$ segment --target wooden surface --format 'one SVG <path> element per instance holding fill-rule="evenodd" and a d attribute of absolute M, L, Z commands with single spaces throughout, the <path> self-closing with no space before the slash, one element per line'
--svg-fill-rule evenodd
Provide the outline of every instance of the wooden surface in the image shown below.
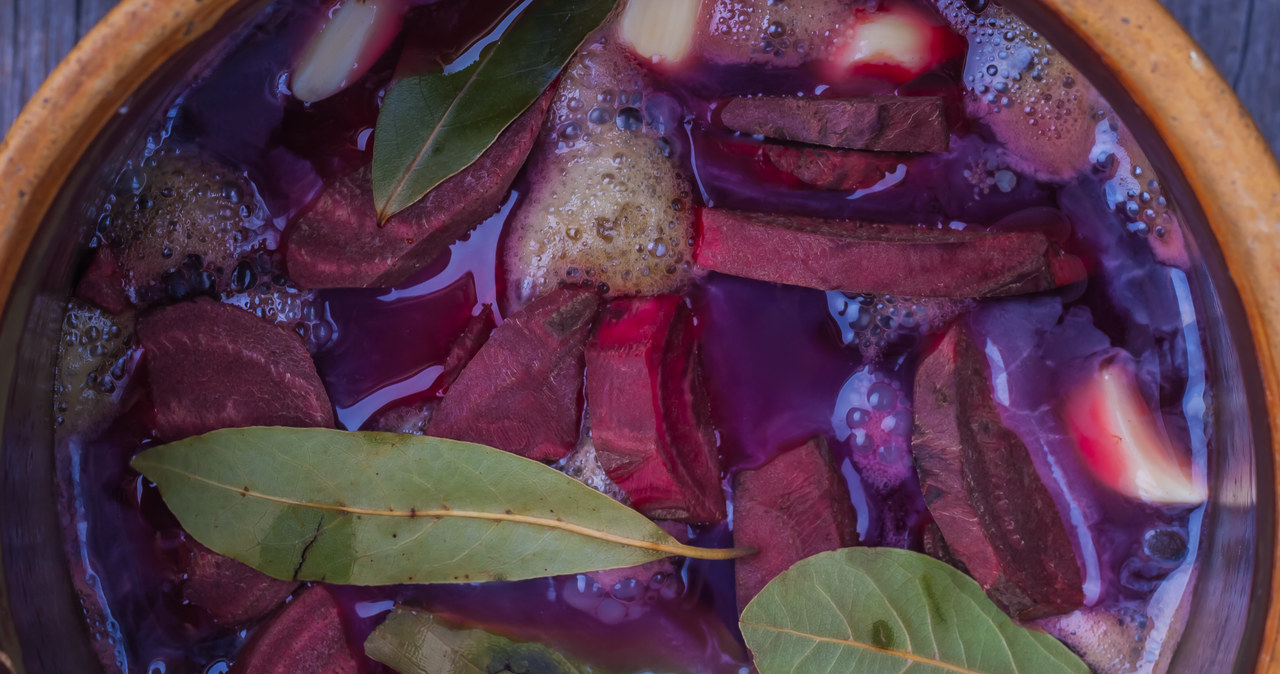
<path fill-rule="evenodd" d="M 1280 46 L 1273 37 L 1280 28 L 1280 0 L 1163 0 L 1173 13 L 1204 47 L 1206 52 L 1233 85 L 1275 149 L 1280 149 Z M 0 0 L 0 130 L 8 128 L 25 102 L 35 91 L 47 73 L 93 24 L 115 4 L 115 0 Z"/>

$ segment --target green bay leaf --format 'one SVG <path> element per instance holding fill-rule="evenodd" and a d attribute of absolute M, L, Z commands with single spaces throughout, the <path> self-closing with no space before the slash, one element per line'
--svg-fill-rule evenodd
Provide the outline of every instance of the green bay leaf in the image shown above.
<path fill-rule="evenodd" d="M 801 561 L 769 583 L 745 608 L 739 622 L 760 674 L 807 674 L 811 672 L 848 671 L 863 674 L 938 674 L 971 673 L 994 674 L 1089 674 L 1089 667 L 1053 637 L 1016 625 L 990 601 L 976 582 L 950 566 L 919 553 L 887 548 L 851 548 L 824 553 Z"/>
<path fill-rule="evenodd" d="M 632 566 L 675 555 L 712 559 L 729 559 L 749 552 L 735 549 L 707 549 L 684 546 L 639 513 L 541 463 L 482 445 L 421 436 L 314 429 L 258 427 L 221 430 L 144 451 L 133 460 L 133 467 L 158 485 L 163 499 L 189 534 L 210 548 L 278 578 L 360 585 L 477 582 L 515 580 Z"/>
<path fill-rule="evenodd" d="M 602 670 L 590 667 L 541 644 L 515 641 L 488 631 L 451 626 L 428 612 L 398 608 L 365 641 L 365 652 L 369 657 L 390 667 L 401 674 L 488 674 L 507 671 L 543 674 L 602 674 Z"/>
<path fill-rule="evenodd" d="M 380 222 L 413 204 L 435 187 L 474 162 L 521 113 L 549 86 L 587 35 L 604 21 L 614 7 L 614 0 L 528 0 L 520 6 L 499 40 L 482 48 L 475 62 L 460 69 L 403 78 L 388 92 L 376 124 L 373 163 L 373 189 Z"/>

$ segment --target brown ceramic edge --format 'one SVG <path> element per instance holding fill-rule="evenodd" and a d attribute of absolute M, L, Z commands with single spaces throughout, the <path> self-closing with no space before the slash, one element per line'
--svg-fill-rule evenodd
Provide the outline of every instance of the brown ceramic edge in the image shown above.
<path fill-rule="evenodd" d="M 1273 442 L 1280 439 L 1280 279 L 1280 165 L 1247 110 L 1201 49 L 1163 7 L 1153 0 L 1041 0 L 1046 8 L 1093 50 L 1147 116 L 1181 168 L 1217 240 L 1248 316 L 1265 388 Z M 1273 574 L 1266 624 L 1255 671 L 1280 673 L 1280 584 L 1280 574 Z M 1258 479 L 1280 483 L 1280 474 L 1258 475 Z"/>
<path fill-rule="evenodd" d="M 65 58 L 27 104 L 0 144 L 0 319 L 4 316 L 24 256 L 56 195 L 92 141 L 139 86 L 178 51 L 211 29 L 238 0 L 126 0 L 111 11 Z M 21 672 L 23 657 L 8 615 L 9 606 L 0 559 L 0 647 L 8 651 L 6 657 Z"/>
<path fill-rule="evenodd" d="M 1226 260 L 1249 317 L 1266 389 L 1273 437 L 1280 438 L 1280 273 L 1280 238 L 1275 231 L 1280 223 L 1280 166 L 1246 110 L 1197 45 L 1155 0 L 1042 0 L 1061 22 L 1091 47 L 1149 117 L 1183 171 L 1206 216 Z M 8 300 L 22 259 L 46 212 L 76 162 L 118 107 L 169 57 L 210 29 L 237 0 L 124 0 L 72 51 L 26 106 L 0 148 L 0 316 Z M 1280 673 L 1280 602 L 1271 602 L 1257 672 Z M 1280 594 L 1280 574 L 1276 574 L 1271 595 Z"/>

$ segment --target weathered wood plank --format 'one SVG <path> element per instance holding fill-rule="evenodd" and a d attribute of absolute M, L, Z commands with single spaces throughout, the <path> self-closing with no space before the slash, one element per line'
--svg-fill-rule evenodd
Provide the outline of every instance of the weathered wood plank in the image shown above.
<path fill-rule="evenodd" d="M 46 75 L 72 47 L 78 38 L 77 33 L 75 4 L 66 0 L 16 0 L 16 12 L 14 50 L 14 69 L 17 99 L 24 103 L 32 97 L 43 81 Z"/>
<path fill-rule="evenodd" d="M 1276 35 L 1280 30 L 1280 4 L 1274 0 L 1254 0 L 1254 9 L 1244 53 L 1244 67 L 1235 80 L 1236 90 L 1267 136 L 1273 148 L 1280 152 L 1280 51 L 1276 47 Z"/>

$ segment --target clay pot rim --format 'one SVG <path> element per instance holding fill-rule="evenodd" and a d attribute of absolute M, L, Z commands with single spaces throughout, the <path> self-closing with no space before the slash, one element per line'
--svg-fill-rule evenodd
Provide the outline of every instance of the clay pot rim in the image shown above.
<path fill-rule="evenodd" d="M 1032 0 L 1029 10 L 1064 27 L 1123 88 L 1164 142 L 1194 195 L 1218 243 L 1248 317 L 1265 389 L 1272 441 L 1280 443 L 1280 226 L 1280 165 L 1246 109 L 1194 41 L 1156 0 Z M 21 264 L 41 222 L 76 163 L 125 100 L 167 60 L 213 28 L 240 0 L 124 0 L 75 47 L 32 98 L 0 145 L 0 317 L 10 298 Z M 1280 602 L 1271 601 L 1256 668 L 1257 673 L 1280 671 Z M 1280 597 L 1280 574 L 1273 574 L 1270 597 Z M 1280 481 L 1279 461 L 1272 481 Z"/>

